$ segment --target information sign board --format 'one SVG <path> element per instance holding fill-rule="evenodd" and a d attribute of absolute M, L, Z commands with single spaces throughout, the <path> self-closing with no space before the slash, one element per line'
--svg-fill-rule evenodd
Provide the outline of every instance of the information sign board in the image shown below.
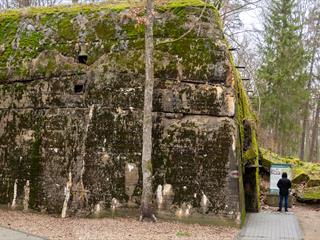
<path fill-rule="evenodd" d="M 270 170 L 270 193 L 273 194 L 279 194 L 279 190 L 277 186 L 278 181 L 281 179 L 283 171 L 284 172 L 286 172 L 288 176 L 288 179 L 292 180 L 291 179 L 292 173 L 292 169 L 290 164 L 272 164 Z"/>

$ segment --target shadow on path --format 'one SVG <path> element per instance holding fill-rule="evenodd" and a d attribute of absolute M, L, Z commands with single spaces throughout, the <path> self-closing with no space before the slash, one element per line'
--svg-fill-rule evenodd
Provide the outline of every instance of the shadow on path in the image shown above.
<path fill-rule="evenodd" d="M 44 238 L 42 238 L 29 234 L 19 231 L 18 231 L 3 227 L 0 227 L 0 240 L 44 240 Z"/>

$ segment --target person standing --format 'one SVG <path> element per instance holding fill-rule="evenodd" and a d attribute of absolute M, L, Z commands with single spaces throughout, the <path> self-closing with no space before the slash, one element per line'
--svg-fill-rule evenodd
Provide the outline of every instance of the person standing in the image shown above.
<path fill-rule="evenodd" d="M 287 177 L 287 173 L 285 172 L 282 173 L 282 178 L 278 181 L 277 186 L 279 189 L 279 207 L 278 211 L 281 212 L 283 203 L 283 199 L 285 203 L 285 210 L 287 213 L 288 209 L 288 202 L 289 190 L 291 187 L 291 182 Z"/>

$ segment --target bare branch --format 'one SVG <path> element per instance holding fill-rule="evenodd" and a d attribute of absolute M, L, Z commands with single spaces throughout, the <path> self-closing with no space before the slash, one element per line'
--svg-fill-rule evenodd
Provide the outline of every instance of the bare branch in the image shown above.
<path fill-rule="evenodd" d="M 227 16 L 231 13 L 233 13 L 243 9 L 251 5 L 254 5 L 262 1 L 263 0 L 257 0 L 254 2 L 249 2 L 245 4 L 231 10 L 226 12 L 221 15 L 224 19 L 225 16 Z"/>
<path fill-rule="evenodd" d="M 183 34 L 179 37 L 175 39 L 159 42 L 155 45 L 157 46 L 163 44 L 172 43 L 178 41 L 183 38 L 191 32 L 197 24 L 202 17 L 207 6 L 207 1 L 205 1 L 205 4 L 202 10 L 200 15 L 199 16 L 195 21 L 188 31 Z"/>

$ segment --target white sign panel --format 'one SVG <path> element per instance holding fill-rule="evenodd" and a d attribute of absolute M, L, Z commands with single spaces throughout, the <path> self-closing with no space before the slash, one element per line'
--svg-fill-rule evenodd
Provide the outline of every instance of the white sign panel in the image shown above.
<path fill-rule="evenodd" d="M 292 180 L 291 179 L 292 173 L 292 169 L 290 164 L 272 164 L 270 170 L 270 193 L 273 194 L 279 194 L 279 190 L 277 186 L 278 181 L 281 179 L 283 171 L 284 172 L 286 172 L 288 176 L 288 179 Z"/>

